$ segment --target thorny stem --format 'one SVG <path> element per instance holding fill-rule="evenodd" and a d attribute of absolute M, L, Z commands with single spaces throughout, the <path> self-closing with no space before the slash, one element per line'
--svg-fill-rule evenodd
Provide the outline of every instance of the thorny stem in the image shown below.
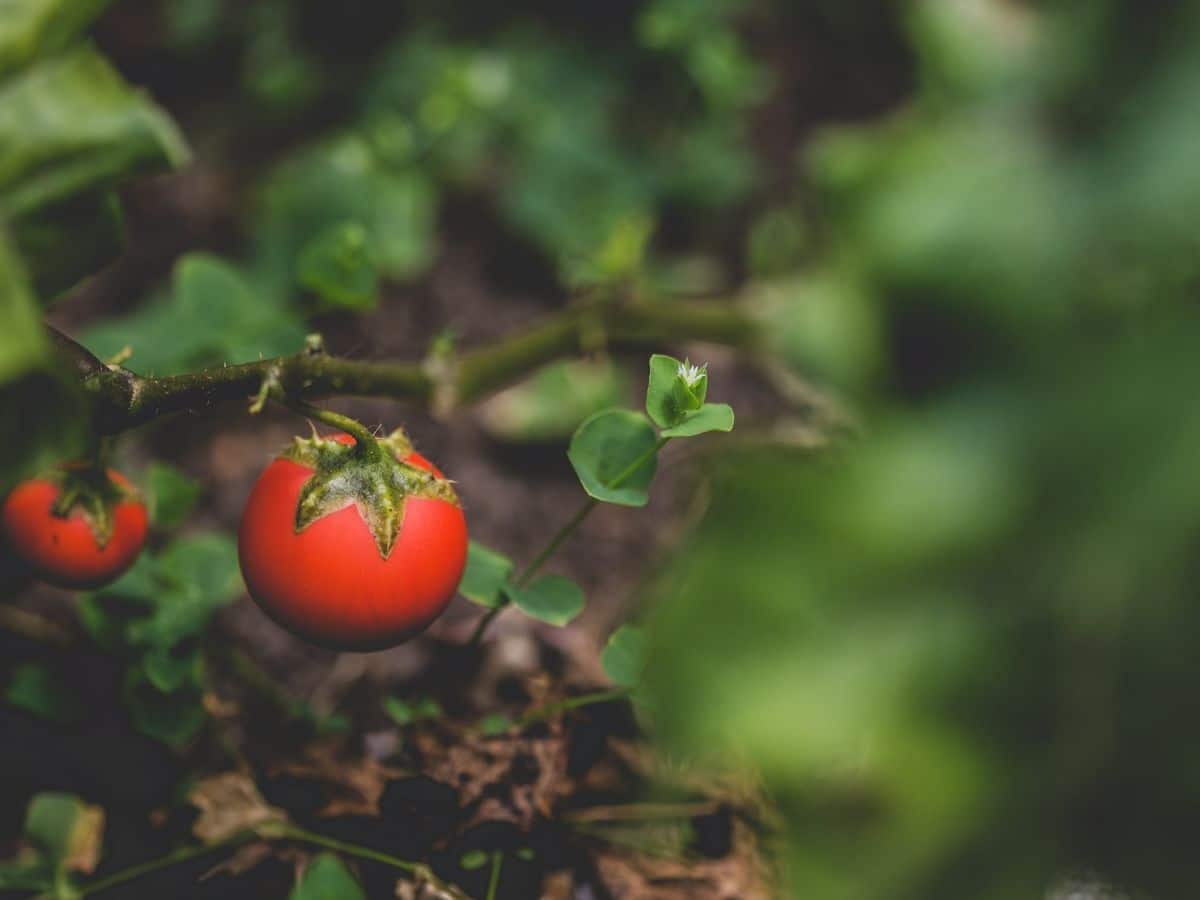
<path fill-rule="evenodd" d="M 759 322 L 736 305 L 728 302 L 663 299 L 652 301 L 622 301 L 603 298 L 573 305 L 525 331 L 506 337 L 494 344 L 456 355 L 436 371 L 418 362 L 349 360 L 309 350 L 282 357 L 164 377 L 144 377 L 119 365 L 108 365 L 70 338 L 51 330 L 52 341 L 78 376 L 92 403 L 97 431 L 111 435 L 176 412 L 206 410 L 222 402 L 255 395 L 267 377 L 274 377 L 287 396 L 311 399 L 332 395 L 409 397 L 443 415 L 456 407 L 467 405 L 517 381 L 540 366 L 565 356 L 577 355 L 591 334 L 601 333 L 608 347 L 642 347 L 668 340 L 699 340 L 740 347 L 754 347 L 762 337 Z"/>
<path fill-rule="evenodd" d="M 516 586 L 525 587 L 542 567 L 600 503 L 595 498 L 589 497 L 569 520 L 562 525 L 533 560 L 518 576 L 515 581 Z M 655 457 L 671 439 L 660 436 L 653 447 L 641 454 L 614 478 L 609 486 L 613 488 L 619 487 L 651 458 Z M 468 646 L 473 647 L 478 645 L 491 622 L 510 604 L 505 599 L 501 604 L 491 609 L 482 616 L 468 641 Z"/>

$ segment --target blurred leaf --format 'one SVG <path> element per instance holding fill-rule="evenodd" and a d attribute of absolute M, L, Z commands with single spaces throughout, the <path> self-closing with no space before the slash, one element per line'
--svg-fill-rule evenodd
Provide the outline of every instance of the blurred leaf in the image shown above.
<path fill-rule="evenodd" d="M 362 889 L 338 857 L 329 853 L 322 853 L 315 857 L 309 864 L 289 895 L 289 900 L 367 900 Z"/>
<path fill-rule="evenodd" d="M 39 849 L 53 868 L 68 871 L 89 873 L 94 870 L 100 858 L 105 817 L 102 809 L 86 804 L 74 795 L 63 793 L 38 793 L 31 802 L 25 819 L 25 834 Z"/>
<path fill-rule="evenodd" d="M 5 692 L 5 699 L 11 704 L 59 724 L 68 724 L 79 719 L 82 712 L 80 700 L 63 681 L 60 674 L 45 663 L 31 662 L 18 666 L 14 671 Z"/>
<path fill-rule="evenodd" d="M 540 621 L 559 627 L 569 624 L 583 609 L 585 600 L 582 590 L 574 581 L 558 575 L 546 575 L 524 587 L 507 584 L 504 589 L 508 597 L 527 615 Z"/>
<path fill-rule="evenodd" d="M 502 734 L 512 727 L 514 723 L 509 717 L 502 714 L 491 714 L 481 719 L 478 726 L 481 733 L 486 736 L 496 736 Z"/>
<path fill-rule="evenodd" d="M 10 423 L 21 422 L 21 428 L 12 430 L 7 439 L 0 442 L 0 492 L 4 492 L 19 479 L 44 466 L 70 456 L 82 447 L 84 421 L 82 398 L 76 384 L 68 380 L 48 346 L 23 272 L 0 231 L 0 415 Z"/>
<path fill-rule="evenodd" d="M 428 179 L 416 169 L 393 169 L 384 164 L 364 138 L 352 132 L 306 150 L 276 167 L 262 191 L 259 207 L 259 258 L 266 274 L 281 283 L 291 284 L 301 256 L 315 241 L 330 240 L 331 230 L 354 222 L 365 231 L 364 257 L 372 260 L 380 275 L 403 280 L 420 274 L 433 259 L 436 194 Z M 364 269 L 357 274 L 365 284 Z"/>
<path fill-rule="evenodd" d="M 142 657 L 141 664 L 147 679 L 153 686 L 164 693 L 169 693 L 189 685 L 197 687 L 202 686 L 203 660 L 198 643 L 191 645 L 172 645 L 160 644 L 149 647 Z"/>
<path fill-rule="evenodd" d="M 440 718 L 443 712 L 437 701 L 429 697 L 424 697 L 414 703 L 409 703 L 396 697 L 390 696 L 384 699 L 383 704 L 384 711 L 390 719 L 398 725 L 405 726 L 424 719 Z"/>
<path fill-rule="evenodd" d="M 101 358 L 108 358 L 128 345 L 135 351 L 129 366 L 143 374 L 171 374 L 218 363 L 243 361 L 295 352 L 302 347 L 307 329 L 298 315 L 288 308 L 279 294 L 258 292 L 241 270 L 222 260 L 204 253 L 191 253 L 180 258 L 174 269 L 170 293 L 151 300 L 137 312 L 105 321 L 84 335 L 84 343 Z"/>
<path fill-rule="evenodd" d="M 82 33 L 111 0 L 7 0 L 0 21 L 0 78 L 38 58 L 60 52 Z"/>
<path fill-rule="evenodd" d="M 205 844 L 217 844 L 269 822 L 287 821 L 284 811 L 268 804 L 251 777 L 242 772 L 226 772 L 199 779 L 188 793 L 188 803 L 195 807 L 199 813 L 192 827 L 192 833 Z"/>
<path fill-rule="evenodd" d="M 501 592 L 513 569 L 512 561 L 500 553 L 473 540 L 469 542 L 466 568 L 458 590 L 463 596 L 480 605 L 493 608 L 503 604 Z"/>
<path fill-rule="evenodd" d="M 662 437 L 676 438 L 694 436 L 713 431 L 728 432 L 732 430 L 734 425 L 734 412 L 728 404 L 719 404 L 707 403 L 699 409 L 690 411 L 684 417 L 681 423 L 673 427 L 664 429 L 661 433 Z"/>
<path fill-rule="evenodd" d="M 152 461 L 146 470 L 144 480 L 146 492 L 149 501 L 151 521 L 160 529 L 169 530 L 183 522 L 191 512 L 203 491 L 203 484 L 167 463 Z"/>
<path fill-rule="evenodd" d="M 567 454 L 586 492 L 596 500 L 630 506 L 644 506 L 648 501 L 647 490 L 657 468 L 657 433 L 643 414 L 624 410 L 610 410 L 595 414 L 583 423 L 573 437 Z"/>
<path fill-rule="evenodd" d="M 484 403 L 478 412 L 489 435 L 508 441 L 535 442 L 566 440 L 589 415 L 623 402 L 628 389 L 628 379 L 623 369 L 608 357 L 597 360 L 567 360 L 544 367 L 523 383 L 502 391 Z"/>
<path fill-rule="evenodd" d="M 489 859 L 489 855 L 485 851 L 476 849 L 469 851 L 461 856 L 459 862 L 460 867 L 468 871 L 473 871 L 481 868 L 486 865 Z"/>
<path fill-rule="evenodd" d="M 297 280 L 300 285 L 314 292 L 330 306 L 361 310 L 373 309 L 377 303 L 378 275 L 371 252 L 366 228 L 357 223 L 340 223 L 320 232 L 301 249 L 297 264 Z"/>
<path fill-rule="evenodd" d="M 44 305 L 113 261 L 123 249 L 123 221 L 117 196 L 112 191 L 93 191 L 80 194 L 25 215 L 12 222 L 12 233 L 15 246 L 31 276 L 35 292 Z"/>
<path fill-rule="evenodd" d="M 605 673 L 612 682 L 621 687 L 635 687 L 640 684 L 648 657 L 648 640 L 645 631 L 637 626 L 623 625 L 610 636 L 601 654 L 601 660 Z"/>
<path fill-rule="evenodd" d="M 186 638 L 198 635 L 216 610 L 232 601 L 239 591 L 241 584 L 235 543 L 229 535 L 213 533 L 187 536 L 172 542 L 155 560 L 158 589 L 153 597 L 154 609 L 148 617 L 132 623 L 128 629 L 129 637 L 136 643 L 167 648 Z"/>
<path fill-rule="evenodd" d="M 122 696 L 134 724 L 139 731 L 174 748 L 180 748 L 199 732 L 207 720 L 200 692 L 190 685 L 180 690 L 164 692 L 155 687 L 143 670 L 133 666 L 126 673 Z"/>
<path fill-rule="evenodd" d="M 0 84 L 0 213 L 10 217 L 62 201 L 81 192 L 107 187 L 131 171 L 182 163 L 187 157 L 186 145 L 171 120 L 142 94 L 133 91 L 93 48 L 82 46 L 42 62 Z"/>

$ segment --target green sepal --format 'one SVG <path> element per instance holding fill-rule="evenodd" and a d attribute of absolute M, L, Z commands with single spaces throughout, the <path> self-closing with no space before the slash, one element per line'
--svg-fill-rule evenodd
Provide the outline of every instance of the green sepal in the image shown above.
<path fill-rule="evenodd" d="M 129 501 L 140 501 L 140 496 L 130 488 L 111 479 L 104 468 L 90 465 L 70 465 L 58 469 L 45 477 L 59 486 L 60 492 L 52 507 L 53 515 L 67 519 L 77 508 L 101 548 L 106 546 L 112 535 L 114 526 L 113 511 L 118 504 Z"/>
<path fill-rule="evenodd" d="M 396 430 L 385 438 L 373 440 L 368 444 L 347 444 L 317 435 L 310 438 L 297 438 L 281 456 L 313 470 L 313 474 L 301 489 L 295 516 L 295 532 L 299 533 L 323 517 L 354 504 L 371 532 L 382 559 L 389 557 L 401 529 L 407 499 L 412 496 L 443 500 L 459 506 L 458 498 L 450 481 L 403 460 L 413 450 L 402 430 Z"/>

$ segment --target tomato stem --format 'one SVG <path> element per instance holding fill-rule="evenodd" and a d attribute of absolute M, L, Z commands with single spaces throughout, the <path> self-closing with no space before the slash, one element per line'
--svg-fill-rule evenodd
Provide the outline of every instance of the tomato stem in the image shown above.
<path fill-rule="evenodd" d="M 500 851 L 496 850 L 491 853 L 491 868 L 485 900 L 495 900 L 498 888 L 502 862 L 503 857 Z"/>
<path fill-rule="evenodd" d="M 378 445 L 375 436 L 365 425 L 351 417 L 315 406 L 302 400 L 285 396 L 282 402 L 290 408 L 306 417 L 338 429 L 352 436 L 355 440 L 355 451 L 367 457 L 378 451 Z"/>

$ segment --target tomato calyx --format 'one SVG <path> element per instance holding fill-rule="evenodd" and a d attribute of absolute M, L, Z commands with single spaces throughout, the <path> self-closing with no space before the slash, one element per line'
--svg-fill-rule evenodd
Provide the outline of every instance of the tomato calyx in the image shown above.
<path fill-rule="evenodd" d="M 51 506 L 51 513 L 56 517 L 66 519 L 77 510 L 96 540 L 98 546 L 102 549 L 107 545 L 112 536 L 114 528 L 114 510 L 121 502 L 140 501 L 139 497 L 129 486 L 115 481 L 103 467 L 87 464 L 69 464 L 46 475 L 45 479 L 59 486 L 59 494 Z"/>
<path fill-rule="evenodd" d="M 388 559 L 400 532 L 407 500 L 411 497 L 439 499 L 459 506 L 459 500 L 450 482 L 434 473 L 404 460 L 414 451 L 403 431 L 398 429 L 386 437 L 348 444 L 328 437 L 297 438 L 281 457 L 311 469 L 313 473 L 301 489 L 296 507 L 294 528 L 297 534 L 323 517 L 341 510 L 353 503 L 371 532 L 381 557 Z"/>

